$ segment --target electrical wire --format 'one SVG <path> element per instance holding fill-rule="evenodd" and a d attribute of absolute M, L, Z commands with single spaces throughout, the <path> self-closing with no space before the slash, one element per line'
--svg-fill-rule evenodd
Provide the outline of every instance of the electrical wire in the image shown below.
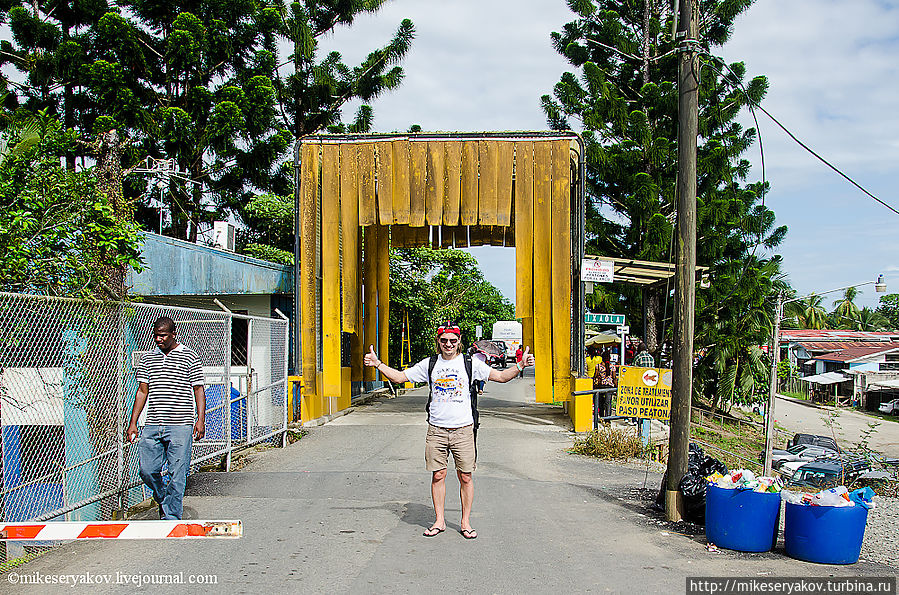
<path fill-rule="evenodd" d="M 769 112 L 763 107 L 750 98 L 747 93 L 743 90 L 744 94 L 747 98 L 751 106 L 755 106 L 767 116 L 795 142 L 800 146 L 861 191 L 866 195 L 874 200 L 894 213 L 899 214 L 899 210 L 879 198 L 831 163 L 794 135 L 791 131 Z M 736 75 L 730 67 L 719 58 L 708 54 L 709 58 L 716 60 L 723 66 L 736 78 Z M 737 81 L 742 90 L 742 84 Z M 758 123 L 756 118 L 756 125 L 758 131 Z M 752 116 L 755 118 L 754 111 Z"/>

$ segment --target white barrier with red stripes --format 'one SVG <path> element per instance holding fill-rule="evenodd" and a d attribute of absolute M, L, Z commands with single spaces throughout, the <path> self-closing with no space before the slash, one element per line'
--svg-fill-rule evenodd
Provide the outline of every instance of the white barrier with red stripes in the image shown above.
<path fill-rule="evenodd" d="M 70 522 L 29 522 L 7 523 L 0 522 L 0 540 L 38 541 L 92 539 L 153 539 L 240 538 L 242 534 L 242 526 L 239 520 L 214 521 L 194 520 L 189 521 L 177 520 L 143 520 L 138 521 Z"/>

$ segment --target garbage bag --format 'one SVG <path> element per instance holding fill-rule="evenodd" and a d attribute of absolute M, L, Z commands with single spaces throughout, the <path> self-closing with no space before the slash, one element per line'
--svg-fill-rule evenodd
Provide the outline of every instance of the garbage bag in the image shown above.
<path fill-rule="evenodd" d="M 695 473 L 687 473 L 682 479 L 679 485 L 679 489 L 683 497 L 684 507 L 684 519 L 694 523 L 704 525 L 705 523 L 705 510 L 706 490 L 707 482 L 704 476 L 701 476 Z"/>
<path fill-rule="evenodd" d="M 706 477 L 717 471 L 723 475 L 729 474 L 729 470 L 723 462 L 705 454 L 702 448 L 694 443 L 690 443 L 688 454 L 688 470 L 679 483 L 679 488 L 684 500 L 684 519 L 697 524 L 705 524 L 705 509 Z M 666 470 L 655 503 L 655 508 L 664 510 L 664 498 L 667 475 Z"/>

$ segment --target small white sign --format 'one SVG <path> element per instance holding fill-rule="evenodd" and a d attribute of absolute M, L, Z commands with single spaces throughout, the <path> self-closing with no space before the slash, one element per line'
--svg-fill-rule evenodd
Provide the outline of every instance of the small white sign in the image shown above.
<path fill-rule="evenodd" d="M 620 326 L 616 327 L 616 334 L 620 335 L 624 335 L 629 334 L 629 326 L 625 325 L 624 326 Z"/>
<path fill-rule="evenodd" d="M 483 330 L 481 325 L 476 325 L 476 327 L 475 331 L 477 339 L 480 339 L 483 335 Z"/>
<path fill-rule="evenodd" d="M 581 280 L 587 282 L 612 283 L 614 280 L 614 261 L 610 261 L 590 259 L 582 259 L 581 276 Z"/>

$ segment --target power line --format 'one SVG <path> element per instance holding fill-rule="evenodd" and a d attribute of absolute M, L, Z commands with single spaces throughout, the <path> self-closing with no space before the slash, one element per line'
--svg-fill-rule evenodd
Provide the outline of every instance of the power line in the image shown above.
<path fill-rule="evenodd" d="M 879 198 L 862 186 L 848 175 L 844 173 L 794 135 L 791 131 L 761 105 L 753 100 L 742 88 L 742 84 L 737 81 L 740 87 L 750 104 L 755 106 L 766 115 L 793 140 L 800 146 L 861 191 L 866 195 L 891 211 L 899 215 L 899 210 Z M 736 75 L 733 71 L 723 60 L 708 53 L 709 58 L 718 62 L 732 74 L 736 79 Z"/>

